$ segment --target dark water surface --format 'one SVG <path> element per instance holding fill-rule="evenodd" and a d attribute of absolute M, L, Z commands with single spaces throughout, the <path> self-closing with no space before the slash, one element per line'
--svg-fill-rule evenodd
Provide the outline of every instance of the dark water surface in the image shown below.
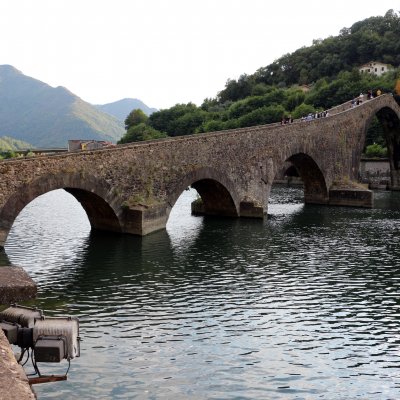
<path fill-rule="evenodd" d="M 40 399 L 386 399 L 400 399 L 400 193 L 376 193 L 376 209 L 333 208 L 302 205 L 302 190 L 275 187 L 270 204 L 268 221 L 202 218 L 190 216 L 190 201 L 194 192 L 184 192 L 172 213 L 166 230 L 141 238 L 129 236 L 92 235 L 85 214 L 76 201 L 64 191 L 54 191 L 37 199 L 25 208 L 15 223 L 6 245 L 6 254 L 12 263 L 24 267 L 40 286 L 37 303 L 51 315 L 74 315 L 80 318 L 82 342 L 81 357 L 73 360 L 68 382 L 34 386 Z M 42 366 L 45 372 L 65 371 L 66 363 L 60 364 Z"/>

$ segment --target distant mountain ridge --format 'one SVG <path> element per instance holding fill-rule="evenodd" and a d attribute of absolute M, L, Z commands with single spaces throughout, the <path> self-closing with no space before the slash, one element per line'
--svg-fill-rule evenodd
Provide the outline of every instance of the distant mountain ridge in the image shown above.
<path fill-rule="evenodd" d="M 126 118 L 132 110 L 136 109 L 140 109 L 148 116 L 154 112 L 159 110 L 149 107 L 140 100 L 132 98 L 126 98 L 118 101 L 102 105 L 96 105 L 96 107 L 102 111 L 107 113 L 115 117 L 120 121 L 124 122 Z"/>
<path fill-rule="evenodd" d="M 26 76 L 11 65 L 0 65 L 0 136 L 8 136 L 28 142 L 37 147 L 66 147 L 68 139 L 87 139 L 104 140 L 116 142 L 125 132 L 123 123 L 111 115 L 84 101 L 62 86 L 54 88 L 45 83 L 30 77 Z"/>

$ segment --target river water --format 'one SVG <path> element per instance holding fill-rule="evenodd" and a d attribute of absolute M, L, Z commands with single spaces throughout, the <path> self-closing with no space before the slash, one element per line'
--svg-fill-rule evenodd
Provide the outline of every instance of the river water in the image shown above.
<path fill-rule="evenodd" d="M 272 192 L 268 221 L 194 217 L 190 215 L 190 202 L 196 194 L 185 190 L 172 212 L 166 230 L 143 237 L 91 233 L 86 215 L 73 197 L 63 191 L 54 191 L 38 198 L 24 209 L 13 226 L 1 261 L 23 266 L 38 284 L 39 292 L 36 303 L 50 315 L 71 315 L 79 317 L 81 325 L 81 357 L 73 359 L 67 382 L 37 385 L 35 389 L 40 399 L 393 399 L 400 399 L 400 193 L 377 192 L 375 209 L 306 206 L 302 203 L 302 189 L 277 187 Z M 67 363 L 42 365 L 42 373 L 65 372 Z"/>

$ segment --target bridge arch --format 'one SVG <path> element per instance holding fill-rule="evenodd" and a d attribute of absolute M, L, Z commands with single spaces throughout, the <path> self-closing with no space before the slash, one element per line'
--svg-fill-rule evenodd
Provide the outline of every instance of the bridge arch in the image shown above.
<path fill-rule="evenodd" d="M 290 162 L 291 166 L 286 165 L 286 169 L 291 168 L 295 170 L 300 178 L 302 179 L 304 187 L 304 199 L 305 203 L 323 204 L 328 203 L 329 196 L 326 181 L 321 169 L 315 160 L 310 156 L 301 152 L 292 155 L 285 160 L 284 164 Z"/>
<path fill-rule="evenodd" d="M 106 182 L 93 176 L 83 175 L 77 173 L 67 174 L 64 173 L 60 174 L 46 174 L 37 179 L 25 184 L 20 187 L 8 198 L 0 212 L 0 242 L 4 245 L 9 232 L 16 218 L 25 206 L 39 196 L 51 191 L 58 189 L 63 189 L 75 197 L 79 202 L 87 214 L 92 229 L 120 232 L 122 231 L 115 200 Z"/>
<path fill-rule="evenodd" d="M 234 185 L 227 175 L 209 167 L 204 167 L 192 171 L 182 177 L 170 193 L 168 197 L 168 205 L 167 216 L 179 197 L 187 187 L 192 187 L 198 192 L 202 200 L 201 213 L 209 215 L 214 215 L 234 217 L 239 217 L 239 206 L 240 202 L 239 197 Z"/>
<path fill-rule="evenodd" d="M 367 132 L 375 116 L 377 117 L 383 129 L 387 146 L 390 165 L 391 177 L 391 186 L 394 188 L 400 188 L 400 114 L 398 110 L 396 112 L 391 106 L 386 106 L 379 108 L 372 113 L 367 120 L 364 128 L 363 141 L 362 147 L 364 148 Z"/>

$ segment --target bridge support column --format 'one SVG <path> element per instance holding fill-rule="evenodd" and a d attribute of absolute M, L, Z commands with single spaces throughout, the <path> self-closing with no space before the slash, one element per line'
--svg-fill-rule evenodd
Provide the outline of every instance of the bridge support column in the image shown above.
<path fill-rule="evenodd" d="M 244 201 L 240 202 L 240 206 L 239 215 L 235 214 L 230 210 L 220 210 L 211 212 L 205 208 L 203 201 L 196 201 L 192 202 L 191 206 L 192 214 L 200 216 L 201 215 L 213 215 L 233 217 L 258 218 L 264 218 L 265 213 L 263 206 L 258 206 L 252 202 Z"/>
<path fill-rule="evenodd" d="M 329 200 L 329 199 L 325 193 L 321 193 L 319 192 L 313 193 L 305 192 L 304 202 L 307 204 L 315 204 L 324 205 L 328 204 Z"/>
<path fill-rule="evenodd" d="M 266 212 L 263 207 L 258 205 L 253 202 L 248 202 L 242 201 L 240 204 L 240 217 L 253 218 L 259 218 L 263 219 Z"/>
<path fill-rule="evenodd" d="M 391 163 L 391 179 L 390 190 L 397 191 L 399 191 L 400 189 L 400 170 L 397 169 L 397 170 L 393 167 L 393 163 Z"/>
<path fill-rule="evenodd" d="M 373 208 L 373 193 L 371 190 L 367 190 L 351 188 L 342 188 L 340 189 L 333 189 L 329 190 L 329 205 L 336 206 L 349 206 L 358 207 Z"/>
<path fill-rule="evenodd" d="M 155 231 L 163 229 L 166 227 L 167 219 L 167 214 L 165 205 L 158 205 L 156 206 L 151 206 L 147 207 L 143 206 L 138 206 L 131 208 L 125 208 L 121 219 L 122 221 L 122 227 L 123 233 L 126 233 L 143 236 Z"/>

